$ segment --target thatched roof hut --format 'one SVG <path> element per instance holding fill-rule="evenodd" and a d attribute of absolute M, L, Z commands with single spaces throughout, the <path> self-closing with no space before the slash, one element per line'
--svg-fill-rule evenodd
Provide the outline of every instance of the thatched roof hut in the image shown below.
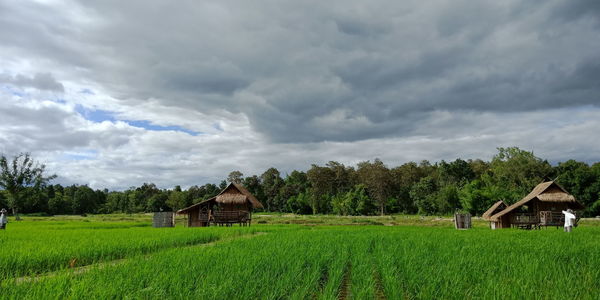
<path fill-rule="evenodd" d="M 218 224 L 243 223 L 249 224 L 252 210 L 254 209 L 263 208 L 262 203 L 246 189 L 241 184 L 231 183 L 216 196 L 177 211 L 177 214 L 188 214 L 188 226 L 192 227 L 197 226 L 209 226 L 211 222 Z"/>
<path fill-rule="evenodd" d="M 581 210 L 585 207 L 576 200 L 574 196 L 568 193 L 564 188 L 554 181 L 548 181 L 539 184 L 527 195 L 519 201 L 498 212 L 497 211 L 501 204 L 495 203 L 486 213 L 491 212 L 491 216 L 485 217 L 493 223 L 492 228 L 504 228 L 516 225 L 528 227 L 545 226 L 556 225 L 560 223 L 562 215 L 561 211 L 567 209 Z"/>

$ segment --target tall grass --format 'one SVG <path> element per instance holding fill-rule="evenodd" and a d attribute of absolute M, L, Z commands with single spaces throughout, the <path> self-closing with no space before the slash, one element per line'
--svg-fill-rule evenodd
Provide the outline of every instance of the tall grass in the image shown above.
<path fill-rule="evenodd" d="M 123 222 L 38 222 L 15 222 L 10 224 L 8 230 L 0 232 L 0 280 L 12 277 L 29 275 L 90 264 L 97 262 L 118 259 L 171 247 L 207 243 L 226 236 L 256 231 L 251 228 L 238 228 L 227 230 L 223 228 L 211 228 L 207 230 L 200 230 L 196 228 L 154 228 L 148 227 L 147 223 Z"/>
<path fill-rule="evenodd" d="M 555 229 L 533 231 L 477 229 L 460 232 L 450 228 L 414 227 L 351 226 L 341 227 L 255 226 L 255 231 L 269 231 L 265 234 L 224 240 L 208 247 L 184 247 L 165 250 L 146 256 L 132 256 L 122 264 L 94 269 L 82 274 L 65 271 L 32 283 L 21 284 L 14 280 L 4 280 L 0 285 L 3 297 L 36 299 L 53 298 L 122 298 L 145 299 L 159 298 L 198 299 L 378 299 L 597 299 L 600 294 L 600 227 L 579 227 L 571 235 Z M 186 235 L 219 234 L 241 230 L 234 228 L 200 228 L 196 230 L 182 230 L 180 240 Z M 169 239 L 168 235 L 180 233 L 173 230 L 160 238 Z M 119 232 L 125 229 L 97 230 Z"/>

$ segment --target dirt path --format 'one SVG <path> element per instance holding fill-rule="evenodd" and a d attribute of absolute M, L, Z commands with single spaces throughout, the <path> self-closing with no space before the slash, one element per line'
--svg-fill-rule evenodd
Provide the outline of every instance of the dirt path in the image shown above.
<path fill-rule="evenodd" d="M 154 255 L 176 248 L 210 247 L 219 244 L 243 239 L 247 239 L 266 234 L 265 232 L 255 232 L 257 233 L 247 234 L 220 239 L 210 242 L 190 245 L 176 246 L 158 249 L 157 251 L 136 255 L 126 258 L 100 262 L 76 267 L 71 267 L 66 270 L 61 270 L 48 272 L 30 276 L 26 276 L 3 280 L 8 281 L 14 280 L 14 284 L 30 283 L 39 281 L 46 278 L 50 278 L 68 272 L 76 275 L 85 273 L 94 268 L 103 269 L 109 267 L 116 266 L 124 263 L 128 260 L 137 257 L 142 257 L 149 258 Z M 75 261 L 69 264 L 73 264 L 77 262 Z"/>

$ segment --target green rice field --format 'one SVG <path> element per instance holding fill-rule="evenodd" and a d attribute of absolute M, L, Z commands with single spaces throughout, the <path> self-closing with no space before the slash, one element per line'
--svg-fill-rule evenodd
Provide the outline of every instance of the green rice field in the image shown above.
<path fill-rule="evenodd" d="M 510 229 L 493 231 L 482 226 L 469 230 L 455 230 L 449 223 L 444 226 L 303 225 L 260 224 L 249 227 L 171 228 L 152 228 L 146 219 L 119 220 L 87 219 L 50 219 L 39 218 L 9 223 L 8 231 L 0 231 L 0 299 L 304 299 L 600 299 L 600 226 L 581 225 L 569 235 L 555 228 L 533 231 L 526 231 Z"/>

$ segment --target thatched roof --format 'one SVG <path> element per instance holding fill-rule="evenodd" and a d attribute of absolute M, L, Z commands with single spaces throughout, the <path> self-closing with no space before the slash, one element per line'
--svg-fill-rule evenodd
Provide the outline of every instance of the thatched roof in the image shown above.
<path fill-rule="evenodd" d="M 187 213 L 191 210 L 195 209 L 196 207 L 208 204 L 208 203 L 216 200 L 216 197 L 213 197 L 195 204 L 185 208 L 181 209 L 176 212 L 178 214 L 183 214 Z"/>
<path fill-rule="evenodd" d="M 540 201 L 547 202 L 574 202 L 575 200 L 574 196 L 570 195 L 571 194 L 559 193 L 544 193 L 537 196 L 537 197 Z"/>
<path fill-rule="evenodd" d="M 262 203 L 257 200 L 255 196 L 251 194 L 248 190 L 244 188 L 241 184 L 231 183 L 216 196 L 177 211 L 177 214 L 184 214 L 195 208 L 199 206 L 205 205 L 213 201 L 217 203 L 226 204 L 243 204 L 249 201 L 253 208 L 263 208 Z"/>
<path fill-rule="evenodd" d="M 482 216 L 483 219 L 489 220 L 490 217 L 499 210 L 502 210 L 506 208 L 507 206 L 505 202 L 501 200 L 493 204 Z"/>
<path fill-rule="evenodd" d="M 232 186 L 232 185 L 239 191 L 246 196 L 254 208 L 264 208 L 264 207 L 260 201 L 246 189 L 240 184 L 235 183 L 231 183 L 230 186 Z M 222 193 L 226 190 L 228 189 L 226 188 L 225 190 L 220 193 Z"/>
<path fill-rule="evenodd" d="M 553 202 L 568 203 L 573 209 L 584 209 L 583 205 L 576 200 L 576 199 L 557 183 L 553 181 L 548 181 L 539 184 L 526 196 L 521 200 L 509 206 L 502 211 L 492 216 L 489 220 L 497 221 L 501 217 L 534 199 L 544 202 Z"/>
<path fill-rule="evenodd" d="M 221 194 L 216 197 L 216 201 L 217 203 L 230 204 L 243 204 L 247 202 L 248 201 L 248 197 L 246 195 L 242 194 Z"/>

